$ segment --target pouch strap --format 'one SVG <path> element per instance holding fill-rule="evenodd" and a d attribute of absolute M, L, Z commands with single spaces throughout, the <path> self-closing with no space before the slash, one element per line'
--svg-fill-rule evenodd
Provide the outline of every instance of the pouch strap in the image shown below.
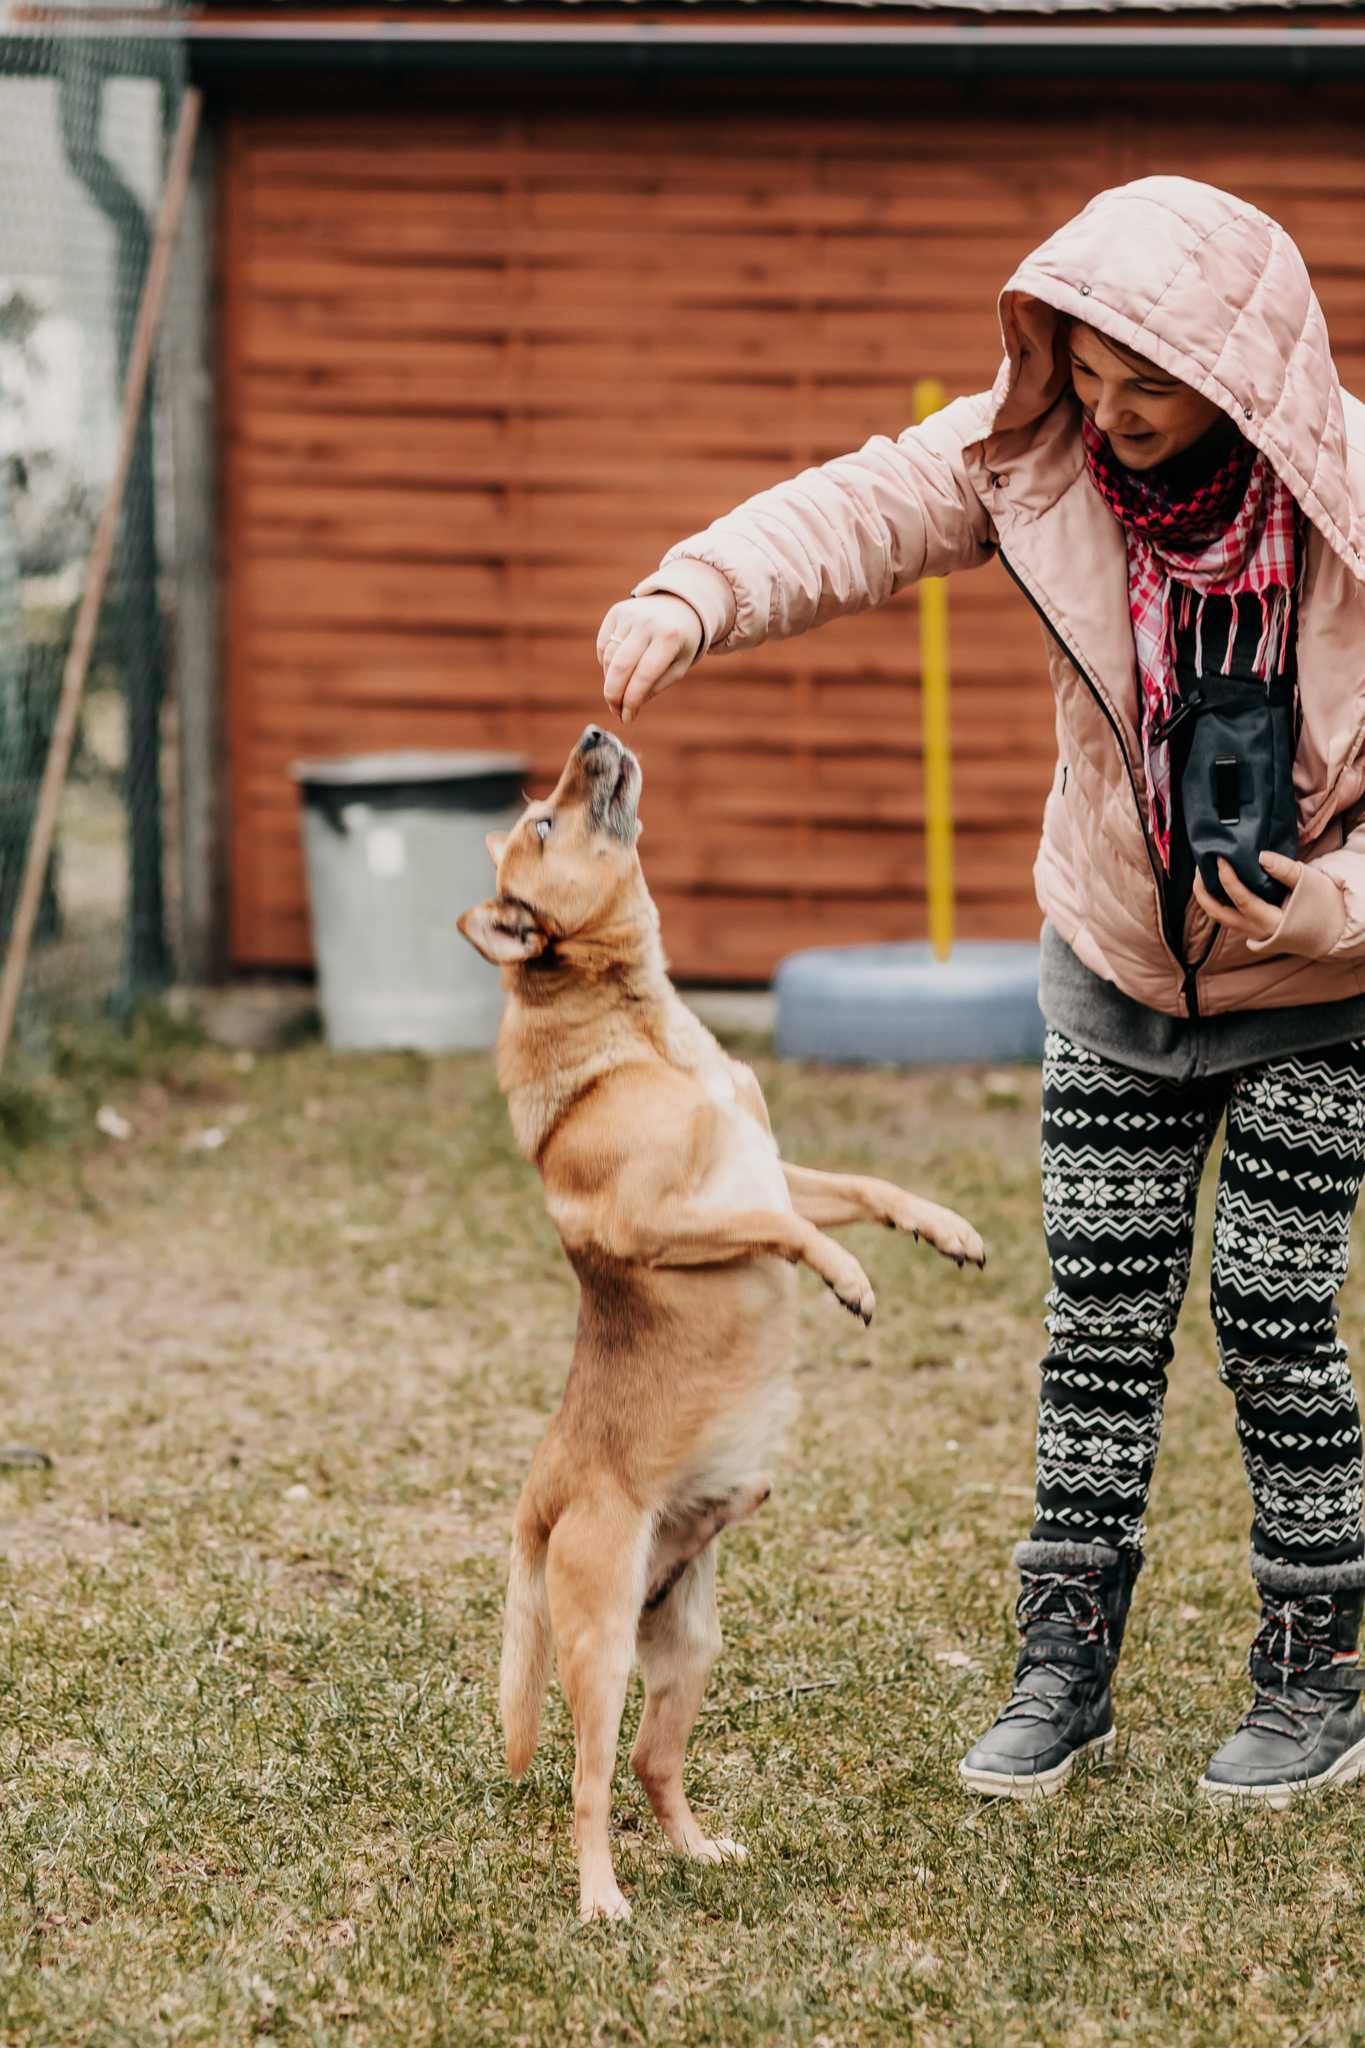
<path fill-rule="evenodd" d="M 1164 744 L 1182 724 L 1209 708 L 1202 692 L 1195 691 L 1181 698 L 1172 712 L 1154 727 L 1151 734 L 1151 741 L 1156 744 Z"/>

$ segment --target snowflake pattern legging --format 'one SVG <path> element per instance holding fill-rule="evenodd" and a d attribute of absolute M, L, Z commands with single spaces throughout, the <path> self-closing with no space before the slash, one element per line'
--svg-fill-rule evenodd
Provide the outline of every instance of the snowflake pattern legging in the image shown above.
<path fill-rule="evenodd" d="M 1188 1280 L 1197 1194 L 1206 1158 L 1224 1111 L 1228 1128 L 1216 1195 L 1211 1300 L 1223 1380 L 1234 1396 L 1238 1437 L 1254 1503 L 1253 1550 L 1264 1557 L 1307 1565 L 1333 1564 L 1365 1555 L 1362 1537 L 1362 1450 L 1359 1411 L 1345 1349 L 1338 1335 L 1336 1298 L 1347 1270 L 1350 1228 L 1365 1163 L 1365 1039 L 1278 1058 L 1237 1072 L 1180 1083 L 1132 1072 L 1049 1031 L 1044 1059 L 1042 1175 L 1045 1230 L 1052 1269 L 1038 1426 L 1035 1538 L 1141 1547 L 1145 1505 L 1156 1455 L 1174 1327 Z"/>

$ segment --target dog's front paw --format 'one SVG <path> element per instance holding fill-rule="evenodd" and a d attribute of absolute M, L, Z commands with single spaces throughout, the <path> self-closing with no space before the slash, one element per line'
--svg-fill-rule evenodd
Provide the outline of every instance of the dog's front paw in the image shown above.
<path fill-rule="evenodd" d="M 891 1207 L 887 1219 L 889 1225 L 920 1238 L 960 1266 L 969 1262 L 983 1268 L 987 1257 L 980 1235 L 963 1217 L 948 1209 L 913 1196 L 902 1194 Z"/>
<path fill-rule="evenodd" d="M 875 1307 L 875 1294 L 865 1273 L 856 1260 L 849 1258 L 837 1266 L 832 1273 L 825 1276 L 832 1291 L 843 1306 L 866 1325 L 871 1323 Z"/>

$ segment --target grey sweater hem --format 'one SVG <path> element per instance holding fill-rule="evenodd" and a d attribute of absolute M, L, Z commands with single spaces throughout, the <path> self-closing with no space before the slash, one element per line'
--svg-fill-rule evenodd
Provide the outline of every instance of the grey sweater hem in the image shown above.
<path fill-rule="evenodd" d="M 1039 1001 L 1046 1023 L 1081 1047 L 1132 1071 L 1180 1083 L 1238 1071 L 1285 1055 L 1329 1047 L 1365 1037 L 1365 997 L 1350 997 L 1334 1002 L 1227 1013 L 1195 1020 L 1169 1016 L 1143 1005 L 1086 967 L 1050 924 L 1043 925 Z"/>

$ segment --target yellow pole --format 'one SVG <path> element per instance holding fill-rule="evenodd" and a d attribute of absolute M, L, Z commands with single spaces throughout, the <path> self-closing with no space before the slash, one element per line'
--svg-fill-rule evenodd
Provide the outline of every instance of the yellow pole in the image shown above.
<path fill-rule="evenodd" d="M 936 958 L 947 961 L 952 949 L 954 913 L 953 848 L 949 706 L 949 650 L 947 588 L 944 578 L 924 578 L 919 585 L 926 885 L 929 935 Z M 935 378 L 918 379 L 914 389 L 915 420 L 922 421 L 945 404 L 944 388 Z"/>

